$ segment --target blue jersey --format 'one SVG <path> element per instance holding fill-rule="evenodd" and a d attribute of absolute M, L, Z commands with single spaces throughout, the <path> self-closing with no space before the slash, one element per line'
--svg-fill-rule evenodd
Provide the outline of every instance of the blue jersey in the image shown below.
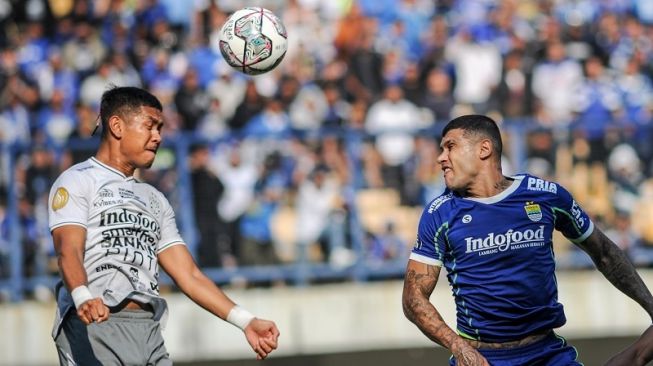
<path fill-rule="evenodd" d="M 508 189 L 496 196 L 485 198 L 464 198 L 448 190 L 434 200 L 425 208 L 419 223 L 417 241 L 409 259 L 432 265 L 445 266 L 456 303 L 458 331 L 462 336 L 488 342 L 503 342 L 520 339 L 534 332 L 561 327 L 566 321 L 563 308 L 558 299 L 552 238 L 553 230 L 558 230 L 573 242 L 583 241 L 592 233 L 594 226 L 588 216 L 561 185 L 529 175 L 517 175 Z"/>

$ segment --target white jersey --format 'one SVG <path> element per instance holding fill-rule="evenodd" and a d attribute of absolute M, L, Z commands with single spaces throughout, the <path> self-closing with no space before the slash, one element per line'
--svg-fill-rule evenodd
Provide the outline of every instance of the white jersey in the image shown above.
<path fill-rule="evenodd" d="M 158 281 L 158 254 L 174 245 L 185 245 L 178 231 L 173 210 L 164 195 L 149 184 L 139 182 L 104 164 L 93 157 L 71 167 L 61 174 L 52 186 L 49 197 L 49 227 L 51 231 L 64 225 L 77 225 L 86 228 L 84 265 L 88 279 L 88 287 L 93 297 L 101 297 L 106 305 L 110 307 L 118 305 L 127 298 L 153 305 L 156 320 L 164 320 L 167 313 L 166 302 L 159 296 Z M 57 293 L 58 311 L 52 336 L 57 335 L 63 316 L 74 306 L 71 296 L 60 281 Z"/>

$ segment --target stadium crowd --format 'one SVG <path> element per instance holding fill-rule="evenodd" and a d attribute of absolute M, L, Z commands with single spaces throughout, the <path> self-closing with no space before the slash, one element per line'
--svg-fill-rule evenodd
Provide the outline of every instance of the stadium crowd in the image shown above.
<path fill-rule="evenodd" d="M 151 168 L 139 177 L 154 184 L 178 207 L 191 204 L 192 228 L 181 226 L 195 237 L 193 248 L 202 267 L 233 267 L 290 263 L 301 257 L 344 267 L 361 261 L 382 267 L 388 261 L 405 262 L 421 206 L 444 188 L 437 162 L 439 129 L 452 117 L 468 113 L 490 114 L 507 127 L 506 175 L 526 171 L 564 184 L 640 267 L 653 265 L 653 126 L 653 5 L 645 0 L 592 1 L 514 0 L 354 0 L 273 0 L 258 2 L 283 18 L 289 37 L 288 55 L 275 71 L 249 78 L 227 67 L 218 50 L 218 31 L 228 14 L 243 5 L 238 1 L 111 0 L 23 1 L 0 0 L 0 187 L 0 279 L 10 276 L 12 226 L 18 222 L 25 277 L 52 273 L 53 248 L 47 226 L 47 192 L 54 178 L 68 166 L 88 158 L 98 142 L 94 130 L 101 95 L 108 85 L 144 86 L 164 103 L 166 145 Z M 560 266 L 587 266 L 591 262 L 567 243 L 560 242 Z M 391 198 L 388 206 L 371 208 L 388 216 L 368 218 L 361 197 L 368 192 L 384 193 L 371 199 Z M 178 181 L 187 174 L 192 200 L 184 200 Z M 179 171 L 179 159 L 187 159 L 187 171 Z M 11 211 L 10 196 L 17 197 Z"/>

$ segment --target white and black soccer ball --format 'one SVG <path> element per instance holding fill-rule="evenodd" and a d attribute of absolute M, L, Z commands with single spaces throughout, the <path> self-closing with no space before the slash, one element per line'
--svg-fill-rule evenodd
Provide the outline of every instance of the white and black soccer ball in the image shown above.
<path fill-rule="evenodd" d="M 286 29 L 282 22 L 274 13 L 267 9 L 258 7 L 246 7 L 235 12 L 228 18 L 220 30 L 219 43 L 219 48 L 226 62 L 235 69 L 249 75 L 255 75 L 267 72 L 275 68 L 283 60 L 288 46 Z"/>

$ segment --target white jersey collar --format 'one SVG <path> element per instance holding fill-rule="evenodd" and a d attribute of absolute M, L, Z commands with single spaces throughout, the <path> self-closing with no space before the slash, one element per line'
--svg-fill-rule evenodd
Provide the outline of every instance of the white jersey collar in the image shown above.
<path fill-rule="evenodd" d="M 488 197 L 461 197 L 464 199 L 482 203 L 487 204 L 492 204 L 500 201 L 507 197 L 515 191 L 519 187 L 523 180 L 524 176 L 520 175 L 518 176 L 509 176 L 509 178 L 514 179 L 512 183 L 508 188 L 496 195 Z"/>
<path fill-rule="evenodd" d="M 125 174 L 118 170 L 110 166 L 103 163 L 96 158 L 92 157 L 88 160 L 90 160 L 94 163 L 100 167 L 118 175 L 122 178 L 128 180 L 134 180 L 134 176 L 127 177 Z"/>

